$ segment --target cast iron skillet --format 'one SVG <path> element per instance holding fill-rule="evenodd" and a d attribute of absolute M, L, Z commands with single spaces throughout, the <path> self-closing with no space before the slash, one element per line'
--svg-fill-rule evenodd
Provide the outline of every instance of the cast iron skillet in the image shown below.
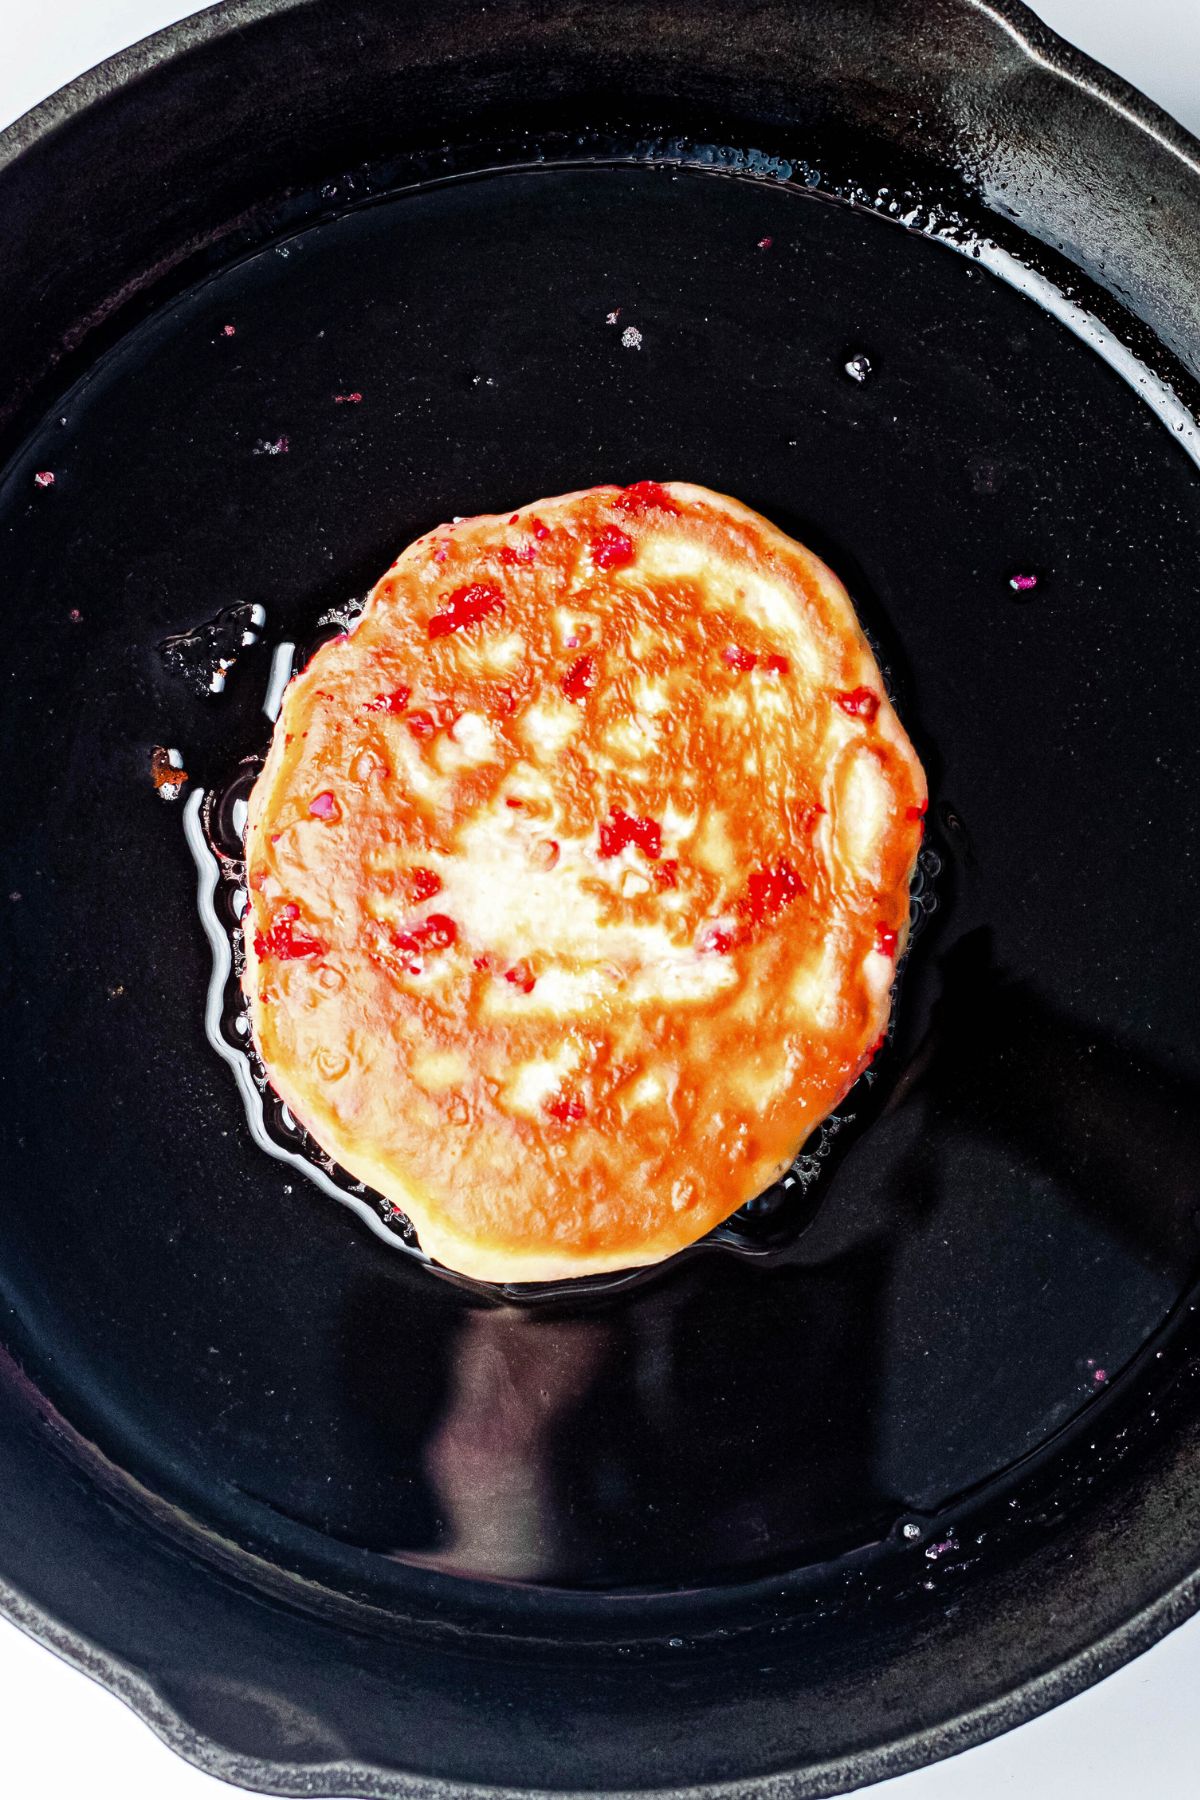
<path fill-rule="evenodd" d="M 1176 126 L 1004 0 L 825 4 L 251 4 L 204 13 L 86 77 L 11 129 L 0 148 L 5 703 L 0 723 L 5 972 L 0 1565 L 7 1613 L 127 1699 L 167 1740 L 206 1769 L 271 1792 L 385 1794 L 531 1790 L 834 1793 L 962 1748 L 1077 1691 L 1193 1611 L 1200 1558 L 1200 1407 L 1196 1392 L 1197 1134 L 1195 669 L 1200 527 L 1195 415 L 1200 367 L 1200 152 Z M 904 973 L 893 1041 L 806 1173 L 806 1207 L 776 1235 L 711 1247 L 628 1289 L 532 1304 L 446 1283 L 256 1141 L 204 1010 L 213 961 L 196 902 L 199 801 L 262 751 L 272 647 L 312 643 L 412 535 L 441 519 L 590 483 L 650 476 L 690 478 L 738 494 L 824 553 L 849 582 L 932 778 L 928 914 Z M 161 646 L 235 604 L 267 611 L 217 697 L 196 694 Z M 190 797 L 165 807 L 148 778 L 153 745 L 181 751 Z"/>

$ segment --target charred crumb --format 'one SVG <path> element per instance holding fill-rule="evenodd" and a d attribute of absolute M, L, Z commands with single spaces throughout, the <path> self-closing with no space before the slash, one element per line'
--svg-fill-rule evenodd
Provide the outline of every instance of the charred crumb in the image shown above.
<path fill-rule="evenodd" d="M 188 778 L 181 754 L 177 749 L 154 745 L 150 755 L 150 771 L 153 784 L 160 797 L 165 801 L 174 801 L 178 798 Z"/>

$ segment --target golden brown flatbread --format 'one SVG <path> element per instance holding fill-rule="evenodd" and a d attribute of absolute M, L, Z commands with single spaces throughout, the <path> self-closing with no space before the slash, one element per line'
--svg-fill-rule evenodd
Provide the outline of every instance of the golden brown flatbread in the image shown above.
<path fill-rule="evenodd" d="M 410 1215 L 424 1248 L 441 1263 L 487 1281 L 546 1280 L 654 1262 L 691 1243 L 776 1179 L 866 1066 L 885 1031 L 926 803 L 926 783 L 843 587 L 819 560 L 739 502 L 685 483 L 583 491 L 439 528 L 408 547 L 376 587 L 352 632 L 322 648 L 290 686 L 249 811 L 246 989 L 256 1043 L 274 1087 L 329 1155 Z"/>

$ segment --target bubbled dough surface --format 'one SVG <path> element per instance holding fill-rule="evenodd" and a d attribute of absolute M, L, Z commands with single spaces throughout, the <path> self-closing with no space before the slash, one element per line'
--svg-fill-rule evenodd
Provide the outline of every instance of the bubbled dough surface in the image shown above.
<path fill-rule="evenodd" d="M 605 487 L 443 527 L 410 545 L 376 587 L 351 636 L 324 647 L 287 690 L 268 760 L 251 798 L 246 845 L 252 898 L 245 981 L 255 1040 L 274 1086 L 320 1144 L 346 1169 L 404 1209 L 433 1257 L 482 1280 L 544 1280 L 655 1261 L 696 1239 L 775 1179 L 856 1079 L 886 1028 L 896 953 L 902 951 L 926 784 L 842 585 L 820 561 L 735 500 L 671 482 L 668 510 Z M 431 638 L 429 623 L 457 589 L 493 585 L 504 601 L 470 626 Z M 613 810 L 657 824 L 661 840 L 601 855 L 600 827 Z M 270 932 L 284 908 L 305 955 L 273 956 Z M 614 529 L 632 545 L 632 561 L 606 569 L 594 549 Z M 451 945 L 412 934 L 429 915 L 454 922 Z M 872 699 L 855 712 L 845 699 L 862 688 Z"/>

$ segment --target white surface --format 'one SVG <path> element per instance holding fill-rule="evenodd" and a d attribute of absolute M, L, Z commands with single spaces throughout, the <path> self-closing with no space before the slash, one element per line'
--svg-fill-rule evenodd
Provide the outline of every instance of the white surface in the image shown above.
<path fill-rule="evenodd" d="M 874 1800 L 1105 1800 L 1193 1800 L 1200 1788 L 1200 1622 L 1198 1617 L 1130 1666 L 1052 1713 L 957 1758 L 871 1789 Z M 180 1762 L 127 1709 L 93 1684 L 0 1620 L 0 1692 L 3 1696 L 0 1793 L 23 1800 L 198 1800 L 231 1794 L 227 1787 Z M 0 0 L 0 127 L 48 93 L 115 50 L 195 10 L 163 0 Z M 1200 134 L 1200 0 L 1040 0 L 1037 10 L 1055 29 L 1119 71 Z"/>

